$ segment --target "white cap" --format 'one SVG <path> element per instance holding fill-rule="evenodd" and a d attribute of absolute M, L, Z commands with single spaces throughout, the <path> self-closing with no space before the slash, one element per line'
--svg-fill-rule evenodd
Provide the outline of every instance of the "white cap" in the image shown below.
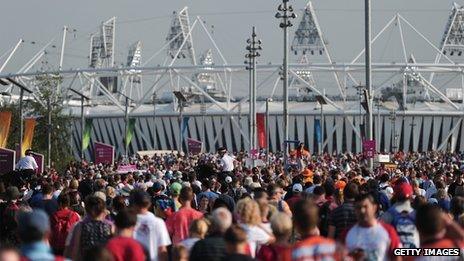
<path fill-rule="evenodd" d="M 232 182 L 232 178 L 229 176 L 228 175 L 225 179 L 226 184 L 227 183 L 231 183 Z"/>
<path fill-rule="evenodd" d="M 299 183 L 297 183 L 293 185 L 292 190 L 294 192 L 302 192 L 303 190 L 303 188 L 301 184 Z"/>

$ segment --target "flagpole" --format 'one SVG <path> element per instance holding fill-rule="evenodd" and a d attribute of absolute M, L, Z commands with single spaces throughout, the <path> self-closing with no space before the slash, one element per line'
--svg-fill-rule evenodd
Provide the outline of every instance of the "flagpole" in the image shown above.
<path fill-rule="evenodd" d="M 69 90 L 81 97 L 81 156 L 81 160 L 82 162 L 85 158 L 84 153 L 84 136 L 85 126 L 84 107 L 84 101 L 87 100 L 87 101 L 91 99 L 90 98 L 82 93 L 70 88 Z"/>

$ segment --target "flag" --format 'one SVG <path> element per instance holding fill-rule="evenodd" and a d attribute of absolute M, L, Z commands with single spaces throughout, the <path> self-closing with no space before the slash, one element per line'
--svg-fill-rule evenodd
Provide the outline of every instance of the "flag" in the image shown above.
<path fill-rule="evenodd" d="M 125 141 L 126 148 L 129 145 L 132 139 L 134 134 L 135 124 L 136 119 L 134 118 L 130 118 L 128 124 L 126 132 Z"/>
<path fill-rule="evenodd" d="M 257 134 L 258 144 L 259 148 L 265 148 L 267 145 L 265 121 L 265 114 L 263 113 L 258 113 L 256 114 L 257 124 Z"/>
<path fill-rule="evenodd" d="M 0 148 L 4 148 L 7 146 L 7 142 L 9 134 L 9 132 L 11 121 L 12 113 L 9 111 L 3 111 L 5 112 L 0 112 Z"/>
<path fill-rule="evenodd" d="M 320 143 L 321 141 L 322 136 L 321 133 L 321 124 L 320 119 L 315 119 L 315 132 L 317 143 Z"/>
<path fill-rule="evenodd" d="M 21 157 L 25 156 L 25 152 L 26 150 L 31 148 L 33 139 L 36 122 L 36 119 L 34 118 L 28 118 L 24 120 L 24 134 L 22 142 L 21 155 Z"/>
<path fill-rule="evenodd" d="M 84 128 L 84 132 L 82 138 L 82 150 L 86 150 L 88 147 L 90 143 L 90 139 L 92 127 L 92 119 L 86 119 L 85 121 Z"/>
<path fill-rule="evenodd" d="M 188 124 L 190 117 L 186 116 L 184 116 L 182 120 L 182 127 L 181 132 L 183 137 L 187 136 L 186 135 L 187 130 L 188 128 Z"/>

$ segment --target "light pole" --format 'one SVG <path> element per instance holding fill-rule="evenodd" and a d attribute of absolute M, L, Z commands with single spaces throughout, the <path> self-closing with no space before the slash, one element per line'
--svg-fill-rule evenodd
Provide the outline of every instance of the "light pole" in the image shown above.
<path fill-rule="evenodd" d="M 249 114 L 250 120 L 250 152 L 257 147 L 256 140 L 256 86 L 257 80 L 256 65 L 257 63 L 255 58 L 260 56 L 260 53 L 258 51 L 262 50 L 261 44 L 261 40 L 257 39 L 256 36 L 255 28 L 253 25 L 252 29 L 252 33 L 251 38 L 247 39 L 247 44 L 246 49 L 248 52 L 245 56 L 248 60 L 244 62 L 249 65 L 245 68 L 250 71 L 250 91 L 249 89 L 250 98 L 249 102 L 250 106 Z"/>
<path fill-rule="evenodd" d="M 393 152 L 396 152 L 397 146 L 397 138 L 396 127 L 396 111 L 394 110 L 393 109 L 390 113 L 389 119 L 392 121 L 393 135 L 393 147 L 392 145 Z"/>
<path fill-rule="evenodd" d="M 377 151 L 381 152 L 380 151 L 381 141 L 380 137 L 381 125 L 380 113 L 381 99 L 379 98 L 376 99 L 377 113 L 377 128 L 376 139 L 376 143 Z"/>
<path fill-rule="evenodd" d="M 80 96 L 81 100 L 81 142 L 81 152 L 80 157 L 81 155 L 81 161 L 83 161 L 85 157 L 84 156 L 84 139 L 85 123 L 84 108 L 84 104 L 85 100 L 89 101 L 90 99 L 90 98 L 82 93 L 70 88 L 69 90 Z"/>
<path fill-rule="evenodd" d="M 179 156 L 182 151 L 183 143 L 182 123 L 183 115 L 183 109 L 187 102 L 187 99 L 182 92 L 178 91 L 174 91 L 173 93 L 178 100 L 179 114 L 179 145 L 178 150 Z"/>
<path fill-rule="evenodd" d="M 371 0 L 365 0 L 365 70 L 367 98 L 366 100 L 368 109 L 367 120 L 368 127 L 367 136 L 369 140 L 373 140 L 373 128 L 372 105 L 372 87 L 371 64 Z M 373 168 L 373 158 L 369 158 L 369 168 L 372 172 Z"/>
<path fill-rule="evenodd" d="M 278 11 L 275 16 L 277 19 L 281 19 L 281 22 L 279 26 L 283 29 L 283 47 L 284 51 L 283 58 L 282 74 L 283 82 L 283 116 L 284 146 L 283 150 L 284 160 L 284 168 L 285 174 L 288 174 L 286 166 L 287 162 L 287 156 L 288 150 L 287 150 L 288 130 L 288 32 L 287 28 L 292 26 L 290 19 L 296 18 L 296 16 L 293 12 L 293 7 L 290 5 L 288 5 L 289 0 L 282 0 L 282 4 L 279 4 Z"/>
<path fill-rule="evenodd" d="M 23 128 L 23 104 L 24 90 L 28 93 L 32 93 L 32 91 L 20 83 L 11 78 L 7 78 L 5 79 L 0 79 L 0 84 L 3 85 L 9 85 L 8 81 L 12 84 L 20 88 L 20 93 L 19 108 L 20 118 L 20 138 L 19 143 L 20 153 L 20 157 L 22 157 L 22 152 Z"/>
<path fill-rule="evenodd" d="M 269 109 L 269 102 L 273 102 L 272 98 L 267 98 L 266 101 L 266 159 L 268 164 L 270 164 L 270 159 L 269 155 L 270 151 L 270 132 L 269 134 L 270 129 L 270 125 L 269 114 L 270 116 Z"/>
<path fill-rule="evenodd" d="M 320 120 L 321 124 L 321 140 L 320 144 L 319 151 L 321 155 L 324 153 L 324 121 L 323 106 L 328 103 L 327 102 L 324 97 L 325 96 L 320 95 L 316 95 L 315 97 L 318 103 L 320 104 L 321 108 Z"/>
<path fill-rule="evenodd" d="M 154 92 L 152 97 L 153 103 L 153 148 L 155 151 L 157 142 L 156 131 L 156 105 L 157 97 L 156 92 Z"/>
<path fill-rule="evenodd" d="M 206 106 L 204 98 L 204 95 L 202 95 L 201 98 L 201 111 L 202 123 L 201 132 L 202 144 L 206 144 L 205 129 L 205 122 Z M 206 151 L 206 145 L 203 149 L 203 146 L 202 148 L 202 152 L 205 148 Z"/>

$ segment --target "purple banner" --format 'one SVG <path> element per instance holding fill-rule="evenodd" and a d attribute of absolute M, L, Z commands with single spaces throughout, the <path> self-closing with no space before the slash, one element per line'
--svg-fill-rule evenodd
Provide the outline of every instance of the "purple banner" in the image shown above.
<path fill-rule="evenodd" d="M 6 149 L 4 148 L 0 148 L 0 174 L 5 174 L 10 172 L 14 170 L 15 166 L 15 158 L 16 152 L 13 150 Z"/>
<path fill-rule="evenodd" d="M 36 161 L 37 165 L 38 165 L 37 172 L 38 174 L 42 174 L 44 170 L 44 156 L 43 154 L 33 153 L 32 155 Z"/>
<path fill-rule="evenodd" d="M 363 153 L 366 158 L 374 158 L 376 151 L 376 141 L 374 140 L 364 140 L 362 144 L 363 146 Z"/>
<path fill-rule="evenodd" d="M 101 164 L 99 163 L 106 164 L 113 164 L 114 162 L 114 146 L 99 142 L 95 142 L 94 144 L 95 164 Z"/>
<path fill-rule="evenodd" d="M 188 138 L 187 139 L 188 150 L 190 152 L 188 153 L 197 154 L 201 153 L 202 147 L 202 142 L 194 139 Z"/>

